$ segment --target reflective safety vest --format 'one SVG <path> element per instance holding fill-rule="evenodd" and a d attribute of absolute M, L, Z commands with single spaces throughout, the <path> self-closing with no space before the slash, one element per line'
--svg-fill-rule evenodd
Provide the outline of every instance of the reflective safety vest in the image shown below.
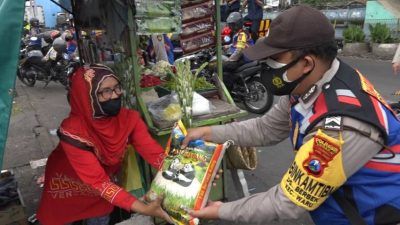
<path fill-rule="evenodd" d="M 341 61 L 338 71 L 332 80 L 322 86 L 322 90 L 311 108 L 306 112 L 296 100 L 292 101 L 290 114 L 292 126 L 290 136 L 294 148 L 297 152 L 296 160 L 282 180 L 281 186 L 287 196 L 296 204 L 309 210 L 314 222 L 318 225 L 340 225 L 351 224 L 331 194 L 335 191 L 350 202 L 367 224 L 371 225 L 400 223 L 400 123 L 385 101 L 364 76 Z M 385 143 L 391 150 L 383 149 L 373 158 L 368 161 L 363 167 L 350 177 L 346 177 L 343 170 L 341 158 L 341 140 L 334 139 L 324 134 L 323 129 L 319 130 L 312 140 L 303 144 L 303 138 L 312 130 L 316 129 L 315 125 L 319 122 L 325 120 L 325 125 L 328 118 L 333 118 L 343 116 L 357 119 L 377 128 L 380 132 Z M 303 147 L 311 150 L 304 154 Z"/>
<path fill-rule="evenodd" d="M 229 50 L 232 55 L 237 49 L 244 49 L 250 46 L 254 45 L 254 42 L 250 35 L 242 30 L 238 31 L 233 37 L 232 43 Z M 248 61 L 247 59 L 244 60 Z"/>

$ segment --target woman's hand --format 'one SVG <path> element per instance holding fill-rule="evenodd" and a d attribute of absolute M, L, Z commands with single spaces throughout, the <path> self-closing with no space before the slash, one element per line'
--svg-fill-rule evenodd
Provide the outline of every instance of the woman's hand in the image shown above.
<path fill-rule="evenodd" d="M 143 203 L 142 201 L 138 200 L 133 203 L 131 207 L 131 210 L 139 213 L 144 215 L 161 218 L 162 219 L 168 222 L 168 223 L 175 224 L 174 222 L 169 216 L 161 207 L 162 198 L 157 198 L 157 199 L 153 201 L 148 204 Z"/>
<path fill-rule="evenodd" d="M 211 127 L 201 127 L 197 128 L 189 129 L 187 134 L 185 138 L 182 143 L 182 146 L 180 147 L 184 148 L 187 147 L 190 141 L 200 139 L 207 141 L 211 139 Z"/>
<path fill-rule="evenodd" d="M 189 212 L 190 216 L 195 217 L 193 218 L 207 219 L 216 220 L 214 219 L 219 219 L 219 214 L 218 216 L 220 206 L 223 204 L 223 203 L 219 201 L 215 202 L 210 202 L 212 201 L 208 202 L 207 206 L 199 210 L 195 211 L 193 210 Z"/>

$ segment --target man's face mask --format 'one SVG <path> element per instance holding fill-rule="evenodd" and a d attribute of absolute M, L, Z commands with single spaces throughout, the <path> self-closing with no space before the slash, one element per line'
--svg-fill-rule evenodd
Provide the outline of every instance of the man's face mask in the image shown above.
<path fill-rule="evenodd" d="M 100 102 L 100 105 L 104 113 L 108 116 L 114 116 L 118 115 L 119 112 L 121 108 L 121 97 L 119 97 L 117 98 L 108 100 L 104 102 Z"/>
<path fill-rule="evenodd" d="M 269 58 L 262 64 L 261 75 L 261 80 L 264 85 L 275 95 L 280 96 L 285 95 L 289 95 L 296 88 L 299 83 L 303 81 L 312 70 L 293 81 L 289 81 L 287 77 L 287 70 L 296 64 L 301 58 L 300 57 L 287 64 L 280 63 L 274 60 Z"/>

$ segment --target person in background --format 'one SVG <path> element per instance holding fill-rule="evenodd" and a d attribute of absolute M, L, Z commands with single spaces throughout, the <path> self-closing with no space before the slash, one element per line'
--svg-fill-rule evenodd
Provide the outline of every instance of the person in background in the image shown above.
<path fill-rule="evenodd" d="M 157 62 L 162 60 L 165 61 L 169 62 L 171 64 L 175 63 L 174 62 L 174 55 L 173 50 L 174 48 L 172 43 L 168 36 L 165 34 L 161 35 L 152 35 L 148 43 L 147 51 L 150 58 L 153 62 Z"/>
<path fill-rule="evenodd" d="M 263 18 L 263 8 L 264 4 L 262 0 L 244 0 L 243 4 L 243 8 L 248 7 L 248 13 L 245 18 L 249 19 L 252 23 L 251 28 L 251 35 L 253 40 L 256 41 L 258 38 L 258 33 L 261 21 Z"/>
<path fill-rule="evenodd" d="M 249 62 L 249 60 L 244 57 L 243 56 L 243 50 L 250 46 L 251 46 L 255 43 L 254 42 L 250 35 L 247 31 L 243 29 L 243 19 L 242 15 L 238 12 L 233 12 L 228 16 L 227 21 L 228 27 L 230 28 L 232 39 L 232 43 L 229 45 L 225 45 L 224 48 L 228 50 L 227 51 L 229 56 L 229 61 L 235 61 L 233 62 L 243 61 L 243 63 L 238 63 L 240 64 L 244 64 L 245 62 Z"/>
<path fill-rule="evenodd" d="M 29 22 L 30 24 L 30 30 L 29 35 L 32 36 L 38 36 L 41 32 L 39 21 L 37 18 L 31 18 Z"/>
<path fill-rule="evenodd" d="M 29 35 L 31 26 L 30 27 L 30 23 L 28 21 L 24 20 L 23 27 L 23 37 L 25 37 Z"/>
<path fill-rule="evenodd" d="M 243 20 L 242 15 L 238 12 L 232 12 L 227 19 L 227 23 L 233 35 L 232 39 L 232 43 L 223 47 L 227 50 L 229 56 L 228 60 L 223 63 L 223 69 L 224 73 L 223 76 L 223 80 L 228 90 L 231 90 L 236 79 L 236 77 L 232 76 L 232 72 L 242 65 L 246 63 L 251 62 L 243 55 L 243 51 L 250 46 L 252 46 L 254 43 L 250 35 L 247 31 L 243 29 Z"/>
<path fill-rule="evenodd" d="M 244 50 L 244 54 L 250 59 L 261 61 L 261 82 L 275 95 L 280 96 L 276 105 L 262 117 L 221 125 L 190 129 L 182 145 L 183 149 L 190 140 L 202 139 L 220 144 L 227 140 L 233 140 L 236 145 L 247 147 L 270 146 L 275 145 L 288 138 L 295 155 L 294 159 L 279 183 L 268 190 L 233 202 L 210 202 L 207 207 L 190 213 L 193 217 L 228 220 L 240 224 L 268 224 L 274 221 L 296 219 L 308 212 L 316 225 L 394 225 L 400 223 L 400 122 L 387 103 L 368 80 L 357 70 L 337 58 L 337 44 L 335 40 L 335 30 L 327 17 L 318 10 L 300 5 L 284 11 L 272 21 L 268 36 L 259 39 L 255 45 Z"/>
<path fill-rule="evenodd" d="M 400 70 L 400 43 L 398 46 L 395 54 L 392 61 L 392 65 L 393 71 L 395 75 L 399 74 Z"/>
<path fill-rule="evenodd" d="M 75 52 L 77 48 L 77 43 L 74 39 L 74 37 L 70 30 L 65 30 L 63 34 L 63 37 L 67 44 L 67 54 L 69 55 L 73 55 Z"/>
<path fill-rule="evenodd" d="M 227 0 L 228 14 L 228 15 L 233 12 L 239 12 L 240 10 L 240 0 Z"/>
<path fill-rule="evenodd" d="M 146 204 L 123 189 L 114 182 L 115 175 L 119 170 L 128 145 L 132 145 L 137 152 L 154 168 L 159 169 L 165 156 L 163 148 L 150 136 L 147 127 L 137 111 L 127 109 L 121 106 L 122 91 L 120 82 L 111 69 L 102 65 L 93 64 L 78 69 L 71 78 L 71 88 L 68 93 L 71 110 L 69 116 L 63 120 L 58 131 L 60 142 L 48 158 L 45 173 L 45 183 L 38 210 L 37 217 L 42 225 L 63 225 L 86 219 L 86 225 L 109 225 L 109 215 L 115 206 L 122 208 L 129 212 L 137 212 L 145 215 L 159 217 L 171 222 L 169 217 L 160 206 L 161 200 Z"/>

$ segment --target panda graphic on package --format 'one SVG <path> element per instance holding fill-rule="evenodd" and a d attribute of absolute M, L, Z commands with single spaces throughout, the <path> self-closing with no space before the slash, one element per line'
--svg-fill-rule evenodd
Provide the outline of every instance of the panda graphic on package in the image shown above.
<path fill-rule="evenodd" d="M 190 185 L 195 177 L 195 171 L 192 164 L 188 163 L 186 164 L 182 164 L 178 158 L 174 158 L 170 165 L 168 169 L 162 172 L 162 176 L 167 180 L 171 180 L 182 186 L 186 187 L 190 186 Z"/>

